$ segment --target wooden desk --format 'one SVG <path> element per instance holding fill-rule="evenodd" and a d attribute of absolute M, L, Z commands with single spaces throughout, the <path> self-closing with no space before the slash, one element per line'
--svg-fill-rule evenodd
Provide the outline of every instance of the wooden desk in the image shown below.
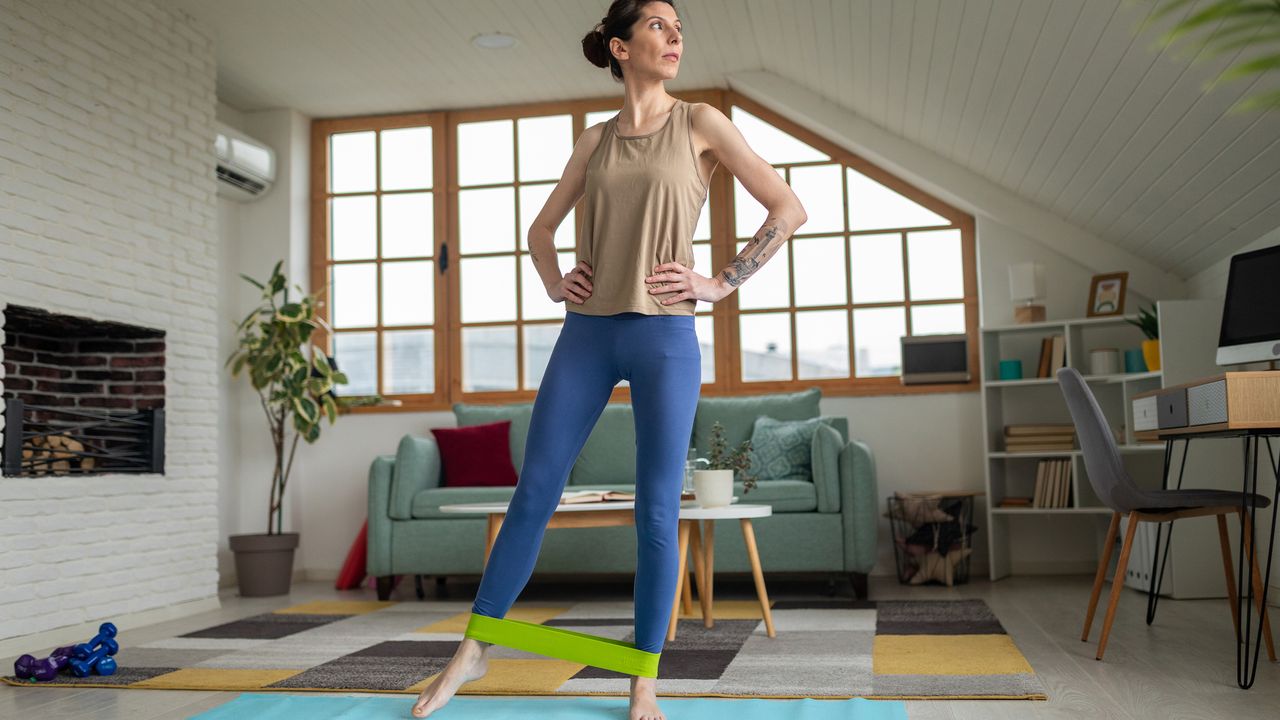
<path fill-rule="evenodd" d="M 1255 596 L 1260 596 L 1259 608 L 1266 608 L 1277 518 L 1277 503 L 1280 499 L 1280 463 L 1275 463 L 1271 439 L 1280 436 L 1280 371 L 1257 371 L 1253 372 L 1229 372 L 1133 396 L 1133 408 L 1136 414 L 1143 399 L 1178 391 L 1203 398 L 1205 393 L 1187 391 L 1214 383 L 1224 383 L 1215 398 L 1225 401 L 1225 408 L 1217 407 L 1207 414 L 1223 417 L 1222 421 L 1193 424 L 1189 406 L 1182 409 L 1189 414 L 1185 425 L 1134 432 L 1138 440 L 1165 440 L 1163 483 L 1167 489 L 1174 443 L 1183 440 L 1183 462 L 1178 472 L 1177 489 L 1181 489 L 1186 455 L 1191 440 L 1195 438 L 1242 438 L 1244 442 L 1244 464 L 1241 493 L 1258 493 L 1259 449 L 1265 445 L 1265 466 L 1271 471 L 1275 485 L 1270 496 L 1272 510 L 1265 575 L 1260 584 L 1245 581 L 1253 575 L 1247 570 L 1259 561 L 1255 533 L 1257 508 L 1241 504 L 1239 547 L 1241 558 L 1237 565 L 1237 614 L 1241 629 L 1237 638 L 1237 683 L 1243 689 L 1251 688 L 1256 677 L 1258 659 L 1263 643 L 1264 624 L 1259 617 L 1255 634 L 1250 637 Z M 1164 567 L 1160 562 L 1160 536 L 1157 530 L 1149 606 L 1158 595 Z M 1201 419 L 1207 415 L 1201 407 Z"/>

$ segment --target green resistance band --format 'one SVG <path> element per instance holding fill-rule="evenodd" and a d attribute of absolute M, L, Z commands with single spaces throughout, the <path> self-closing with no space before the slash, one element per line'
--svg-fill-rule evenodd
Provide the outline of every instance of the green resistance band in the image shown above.
<path fill-rule="evenodd" d="M 566 629 L 505 618 L 499 619 L 472 613 L 465 633 L 465 637 L 548 656 L 642 677 L 657 677 L 660 654 L 639 650 L 631 643 L 613 639 L 595 636 Z"/>

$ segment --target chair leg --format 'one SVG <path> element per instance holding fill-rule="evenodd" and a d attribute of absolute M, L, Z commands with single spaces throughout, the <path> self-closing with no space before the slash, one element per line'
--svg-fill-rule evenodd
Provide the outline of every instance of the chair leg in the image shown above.
<path fill-rule="evenodd" d="M 1275 662 L 1276 658 L 1272 631 L 1269 620 L 1269 614 L 1262 602 L 1262 581 L 1257 560 L 1257 552 L 1253 546 L 1253 530 L 1248 512 L 1239 512 L 1244 526 L 1245 550 L 1246 556 L 1252 555 L 1253 562 L 1251 572 L 1252 577 L 1253 597 L 1262 621 L 1262 627 L 1270 661 Z"/>
<path fill-rule="evenodd" d="M 414 578 L 415 592 L 417 599 L 421 601 L 425 599 L 425 591 L 423 583 L 423 576 L 415 573 Z"/>
<path fill-rule="evenodd" d="M 1230 547 L 1226 518 L 1224 514 L 1216 515 L 1225 575 L 1227 591 L 1237 642 L 1240 638 L 1240 625 L 1238 603 L 1233 566 L 1231 558 Z"/>
<path fill-rule="evenodd" d="M 377 586 L 377 597 L 379 601 L 388 601 L 395 586 L 395 576 L 388 576 L 378 576 L 376 580 Z"/>
<path fill-rule="evenodd" d="M 1108 609 L 1106 613 L 1096 656 L 1096 660 L 1102 660 L 1106 645 L 1115 615 L 1116 609 L 1123 586 L 1123 581 L 1132 547 L 1135 534 L 1139 522 L 1137 511 L 1129 513 L 1125 537 L 1113 580 Z"/>
<path fill-rule="evenodd" d="M 1114 512 L 1107 533 L 1101 558 L 1097 569 L 1081 637 L 1081 641 L 1087 641 L 1105 577 L 1106 570 L 1110 562 L 1121 516 L 1119 512 Z M 1115 581 L 1119 582 L 1121 579 L 1117 577 Z"/>

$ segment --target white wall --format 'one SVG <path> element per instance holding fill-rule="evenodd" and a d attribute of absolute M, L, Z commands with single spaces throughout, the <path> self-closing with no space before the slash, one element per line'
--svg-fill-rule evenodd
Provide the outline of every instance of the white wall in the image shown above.
<path fill-rule="evenodd" d="M 9 303 L 39 306 L 51 311 L 158 328 L 166 332 L 166 471 L 163 476 L 122 474 L 85 477 L 3 478 L 0 489 L 0 640 L 153 611 L 171 613 L 216 608 L 217 576 L 213 554 L 217 530 L 217 391 L 215 373 L 218 261 L 212 139 L 215 98 L 215 64 L 212 41 L 203 28 L 180 12 L 142 0 L 38 2 L 8 0 L 0 5 L 1 44 L 0 111 L 0 309 Z"/>
<path fill-rule="evenodd" d="M 1192 297 L 1205 299 L 1214 298 L 1221 299 L 1225 297 L 1226 287 L 1231 258 L 1227 257 L 1193 276 L 1188 279 L 1188 287 Z M 1280 228 L 1276 228 L 1246 246 L 1239 249 L 1235 254 L 1266 248 L 1280 244 Z"/>

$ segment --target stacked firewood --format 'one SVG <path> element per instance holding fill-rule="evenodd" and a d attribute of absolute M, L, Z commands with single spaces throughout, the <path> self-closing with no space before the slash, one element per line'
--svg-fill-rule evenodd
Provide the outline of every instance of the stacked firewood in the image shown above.
<path fill-rule="evenodd" d="M 76 455 L 85 451 L 84 445 L 69 435 L 64 433 L 36 436 L 22 452 L 24 464 L 37 473 L 48 472 L 69 472 L 73 468 L 83 471 L 92 470 L 95 458 Z"/>

